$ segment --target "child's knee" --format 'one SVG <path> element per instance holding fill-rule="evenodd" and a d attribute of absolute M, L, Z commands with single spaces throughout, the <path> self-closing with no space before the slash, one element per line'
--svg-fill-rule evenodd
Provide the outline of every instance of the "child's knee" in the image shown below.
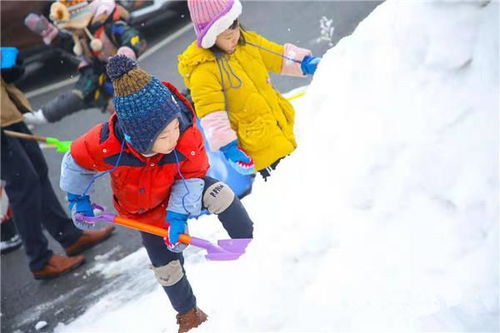
<path fill-rule="evenodd" d="M 225 211 L 232 203 L 234 201 L 235 195 L 231 188 L 226 184 L 220 181 L 218 181 L 207 187 L 204 193 L 203 198 L 203 204 L 211 214 L 219 214 Z"/>
<path fill-rule="evenodd" d="M 152 270 L 153 270 L 158 281 L 161 285 L 167 287 L 175 285 L 178 282 L 184 277 L 184 272 L 180 260 L 174 260 L 163 266 L 157 267 L 151 266 Z"/>

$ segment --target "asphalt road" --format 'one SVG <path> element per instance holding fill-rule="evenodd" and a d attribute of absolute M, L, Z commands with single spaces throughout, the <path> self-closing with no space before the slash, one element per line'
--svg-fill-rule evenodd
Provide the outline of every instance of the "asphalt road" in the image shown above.
<path fill-rule="evenodd" d="M 33 280 L 22 248 L 1 257 L 1 332 L 37 332 L 34 325 L 41 320 L 49 323 L 41 332 L 51 332 L 59 322 L 66 323 L 80 315 L 101 296 L 113 289 L 113 285 L 122 281 L 118 277 L 105 279 L 96 274 L 87 274 L 95 264 L 95 256 L 100 255 L 108 255 L 111 260 L 121 259 L 140 247 L 140 238 L 137 232 L 119 228 L 109 240 L 85 252 L 87 263 L 73 272 L 57 279 L 43 282 Z M 281 43 L 289 42 L 311 49 L 315 55 L 320 56 L 331 47 L 327 42 L 317 42 L 320 35 L 320 21 L 323 16 L 332 20 L 335 30 L 331 40 L 333 45 L 345 36 L 351 34 L 359 22 L 365 18 L 380 2 L 358 1 L 252 1 L 243 3 L 242 25 L 248 30 L 255 30 L 271 40 Z M 169 81 L 179 88 L 184 88 L 182 80 L 177 71 L 177 57 L 195 37 L 192 29 L 184 27 L 189 23 L 187 15 L 180 14 L 176 17 L 165 18 L 160 24 L 144 29 L 151 48 L 170 36 L 171 41 L 140 61 L 140 66 L 162 80 Z M 100 113 L 97 109 L 88 109 L 70 116 L 57 123 L 36 127 L 34 134 L 57 137 L 66 140 L 71 140 L 82 134 L 92 126 L 107 119 L 108 115 Z M 35 72 L 21 83 L 21 87 L 32 96 L 34 90 L 71 78 L 74 74 L 72 65 L 65 63 L 57 63 Z M 61 202 L 65 205 L 64 195 L 58 188 L 60 165 L 62 155 L 52 150 L 44 150 L 50 173 L 50 178 Z M 108 184 L 109 180 L 105 177 L 95 185 L 95 191 L 91 198 L 95 201 L 111 208 L 111 192 Z M 273 76 L 273 85 L 283 92 L 308 84 L 310 79 Z M 70 89 L 70 84 L 57 89 L 33 96 L 30 100 L 36 109 L 63 91 Z M 56 253 L 63 254 L 61 247 L 49 237 L 51 247 Z"/>

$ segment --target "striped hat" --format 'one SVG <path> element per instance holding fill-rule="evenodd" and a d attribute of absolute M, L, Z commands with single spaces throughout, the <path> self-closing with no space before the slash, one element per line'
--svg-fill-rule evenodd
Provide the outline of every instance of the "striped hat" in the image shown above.
<path fill-rule="evenodd" d="M 188 5 L 191 17 L 197 38 L 197 44 L 198 46 L 206 49 L 212 47 L 215 43 L 217 36 L 229 28 L 232 24 L 241 14 L 242 10 L 242 6 L 239 0 L 188 0 Z"/>
<path fill-rule="evenodd" d="M 127 140 L 135 150 L 141 153 L 149 153 L 157 137 L 166 126 L 180 115 L 181 108 L 170 90 L 160 81 L 138 67 L 135 61 L 123 55 L 117 55 L 110 58 L 107 67 L 107 74 L 113 82 L 114 92 L 113 102 L 119 122 Z"/>
<path fill-rule="evenodd" d="M 86 0 L 59 0 L 51 4 L 50 11 L 50 17 L 59 29 L 83 29 L 89 25 L 93 17 L 97 17 L 104 13 L 108 16 L 112 13 L 116 6 L 115 0 L 92 0 L 90 3 Z"/>
<path fill-rule="evenodd" d="M 82 0 L 60 0 L 51 4 L 50 11 L 50 17 L 59 29 L 83 29 L 89 24 L 94 14 L 90 6 L 88 1 Z"/>

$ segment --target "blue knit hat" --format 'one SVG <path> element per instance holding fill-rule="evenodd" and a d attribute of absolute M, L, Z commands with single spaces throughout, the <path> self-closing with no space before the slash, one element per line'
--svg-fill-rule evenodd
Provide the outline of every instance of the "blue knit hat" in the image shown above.
<path fill-rule="evenodd" d="M 136 61 L 122 55 L 118 55 L 109 59 L 107 66 L 107 71 L 108 75 L 113 82 L 114 92 L 113 101 L 119 122 L 127 140 L 133 147 L 137 151 L 141 153 L 149 153 L 156 138 L 166 126 L 180 115 L 180 108 L 171 91 L 156 78 L 144 71 L 138 68 Z"/>

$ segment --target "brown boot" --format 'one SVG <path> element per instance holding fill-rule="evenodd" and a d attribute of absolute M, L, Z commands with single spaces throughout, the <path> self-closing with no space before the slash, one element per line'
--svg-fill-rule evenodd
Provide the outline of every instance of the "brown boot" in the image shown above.
<path fill-rule="evenodd" d="M 82 264 L 86 260 L 82 255 L 71 257 L 61 256 L 53 254 L 49 259 L 46 265 L 42 269 L 32 272 L 35 279 L 49 279 L 57 277 L 66 273 L 76 268 Z"/>
<path fill-rule="evenodd" d="M 206 321 L 208 316 L 200 309 L 196 307 L 183 314 L 177 314 L 176 316 L 177 320 L 177 324 L 179 324 L 179 328 L 178 333 L 184 333 L 189 331 L 190 329 L 198 327 L 202 323 Z"/>
<path fill-rule="evenodd" d="M 113 226 L 107 226 L 103 228 L 98 230 L 88 230 L 84 231 L 78 240 L 71 245 L 65 248 L 65 251 L 68 256 L 78 254 L 103 241 L 109 238 L 114 228 Z"/>

